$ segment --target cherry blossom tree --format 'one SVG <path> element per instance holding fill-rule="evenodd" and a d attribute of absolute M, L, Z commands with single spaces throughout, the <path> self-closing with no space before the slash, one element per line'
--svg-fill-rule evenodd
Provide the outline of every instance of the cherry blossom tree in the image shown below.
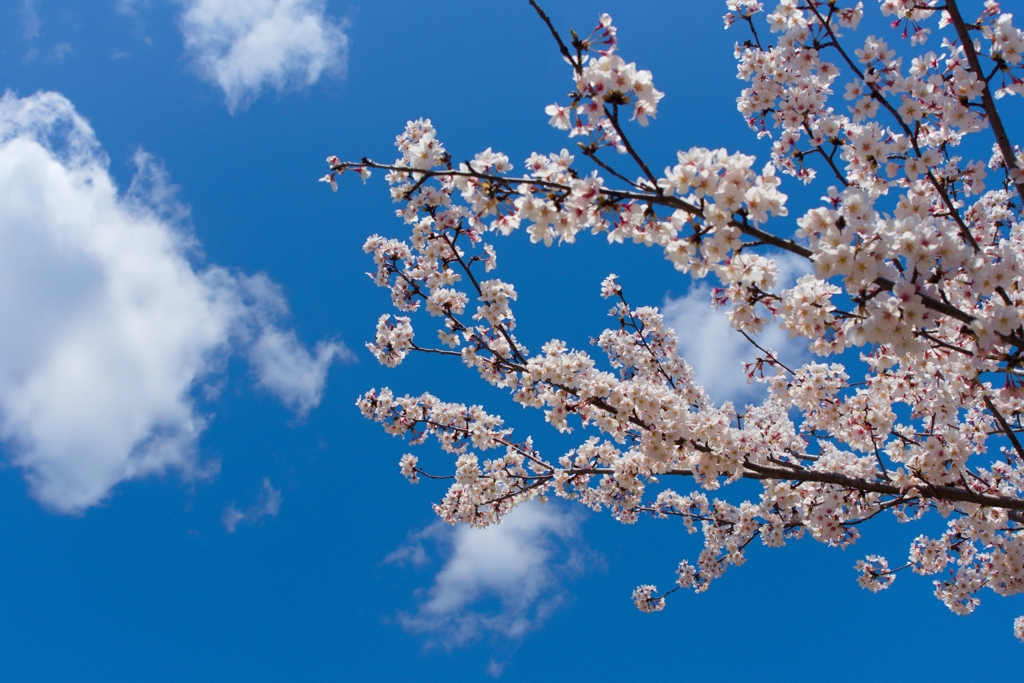
<path fill-rule="evenodd" d="M 375 284 L 389 289 L 397 314 L 380 316 L 370 351 L 391 368 L 413 351 L 463 363 L 524 406 L 541 410 L 553 429 L 581 434 L 577 447 L 552 459 L 481 406 L 444 401 L 433 395 L 397 396 L 386 387 L 369 391 L 356 402 L 364 415 L 413 445 L 432 439 L 454 458 L 454 472 L 427 472 L 412 453 L 401 456 L 401 472 L 414 484 L 422 478 L 451 480 L 435 512 L 448 523 L 495 524 L 519 504 L 555 495 L 632 524 L 642 515 L 678 519 L 705 540 L 700 556 L 680 561 L 671 591 L 642 584 L 632 594 L 638 609 L 657 612 L 677 589 L 705 590 L 756 541 L 775 548 L 806 535 L 829 546 L 848 547 L 858 539 L 865 522 L 886 512 L 908 523 L 938 514 L 946 520 L 942 535 L 915 537 L 904 563 L 869 554 L 857 563 L 860 584 L 873 592 L 888 588 L 901 570 L 936 576 L 934 594 L 957 614 L 973 612 L 984 587 L 1006 597 L 1024 589 L 1024 394 L 1024 221 L 1024 155 L 1010 142 L 999 107 L 1024 94 L 1024 35 L 993 0 L 975 17 L 964 17 L 956 0 L 881 0 L 880 10 L 896 31 L 886 38 L 858 35 L 864 3 L 844 7 L 836 0 L 781 0 L 769 15 L 758 0 L 727 0 L 726 26 L 746 31 L 735 52 L 743 88 L 737 107 L 758 138 L 772 138 L 771 159 L 759 168 L 753 155 L 696 147 L 678 153 L 662 174 L 630 144 L 629 129 L 655 118 L 662 95 L 649 72 L 618 56 L 615 24 L 604 14 L 590 36 L 561 36 L 542 9 L 530 0 L 571 70 L 576 86 L 569 99 L 545 108 L 551 124 L 576 140 L 575 153 L 532 154 L 518 175 L 506 155 L 488 148 L 466 163 L 455 163 L 428 119 L 410 122 L 396 140 L 400 157 L 393 163 L 328 159 L 332 189 L 343 172 L 382 170 L 411 234 L 404 241 L 372 235 L 363 246 L 375 262 Z M 716 404 L 698 384 L 657 308 L 631 305 L 617 276 L 605 277 L 599 293 L 612 301 L 613 324 L 595 340 L 599 355 L 552 338 L 533 355 L 518 338 L 514 284 L 490 275 L 497 265 L 495 241 L 523 227 L 534 244 L 572 243 L 583 230 L 658 248 L 680 273 L 717 280 L 712 302 L 753 346 L 747 377 L 768 387 L 761 405 Z M 772 325 L 804 340 L 817 361 L 797 365 L 757 342 L 762 329 Z M 782 188 L 785 175 L 797 183 L 822 185 L 822 203 L 792 220 Z M 778 254 L 807 259 L 810 273 L 780 291 Z M 761 483 L 758 498 L 728 500 L 729 486 L 745 478 Z M 964 139 L 982 140 L 988 159 L 970 159 Z M 1024 640 L 1024 616 L 1013 629 Z"/>

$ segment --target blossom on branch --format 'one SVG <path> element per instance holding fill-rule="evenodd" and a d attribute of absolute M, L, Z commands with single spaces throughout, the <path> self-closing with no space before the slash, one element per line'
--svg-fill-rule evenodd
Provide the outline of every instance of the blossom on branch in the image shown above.
<path fill-rule="evenodd" d="M 367 392 L 357 401 L 363 415 L 414 445 L 432 439 L 455 460 L 451 474 L 432 474 L 409 453 L 400 459 L 403 476 L 451 480 L 435 512 L 449 523 L 495 524 L 522 502 L 558 495 L 631 525 L 642 516 L 678 518 L 705 542 L 697 558 L 679 563 L 674 588 L 660 595 L 653 585 L 638 586 L 632 598 L 642 612 L 661 611 L 674 590 L 704 591 L 731 566 L 743 564 L 751 542 L 778 548 L 806 535 L 830 546 L 849 547 L 885 512 L 905 523 L 940 514 L 947 527 L 938 537 L 917 536 L 902 566 L 872 554 L 857 563 L 860 585 L 874 592 L 890 587 L 900 570 L 935 576 L 935 595 L 957 614 L 972 612 L 984 587 L 1004 597 L 1024 590 L 1024 296 L 1023 154 L 1010 142 L 995 100 L 1024 93 L 1024 35 L 992 0 L 973 23 L 964 20 L 955 1 L 881 0 L 881 14 L 892 17 L 896 36 L 846 37 L 862 22 L 863 5 L 783 0 L 760 22 L 761 2 L 728 0 L 725 24 L 746 23 L 751 34 L 735 51 L 742 88 L 737 109 L 759 138 L 772 138 L 770 160 L 759 168 L 753 155 L 694 146 L 659 161 L 660 177 L 629 140 L 630 120 L 647 126 L 662 98 L 650 74 L 618 56 L 617 30 L 606 14 L 589 36 L 566 42 L 532 1 L 572 71 L 575 86 L 567 102 L 545 107 L 551 125 L 576 139 L 583 168 L 569 152 L 531 154 L 517 176 L 507 156 L 490 148 L 455 166 L 428 119 L 410 122 L 396 142 L 400 157 L 393 163 L 330 161 L 329 182 L 346 169 L 382 169 L 411 234 L 404 240 L 372 236 L 364 245 L 376 263 L 372 277 L 405 316 L 381 316 L 371 351 L 390 367 L 414 351 L 465 364 L 525 407 L 541 410 L 553 429 L 579 435 L 576 447 L 552 458 L 481 406 L 443 401 L 431 394 L 397 397 L 387 388 Z M 600 295 L 612 301 L 611 324 L 594 339 L 594 354 L 551 338 L 533 355 L 516 335 L 530 323 L 516 318 L 514 284 L 488 275 L 497 265 L 494 240 L 522 228 L 536 244 L 573 243 L 584 230 L 657 249 L 683 274 L 716 279 L 711 301 L 752 347 L 747 376 L 769 390 L 761 405 L 715 404 L 679 353 L 678 339 L 656 308 L 629 304 L 622 279 L 612 274 L 600 282 Z M 771 324 L 803 340 L 818 359 L 799 365 L 758 344 L 758 335 Z M 821 204 L 790 220 L 782 177 L 823 184 Z M 780 291 L 779 252 L 807 261 L 809 273 Z M 436 329 L 442 348 L 415 345 L 411 319 L 422 305 L 430 316 L 418 320 Z M 995 137 L 989 159 L 971 159 L 963 140 L 979 135 Z M 729 500 L 730 485 L 744 478 L 761 483 L 757 497 Z M 915 55 L 935 32 L 943 33 L 942 45 Z M 759 29 L 774 35 L 775 45 L 762 44 Z M 1024 640 L 1024 616 L 1013 629 Z"/>

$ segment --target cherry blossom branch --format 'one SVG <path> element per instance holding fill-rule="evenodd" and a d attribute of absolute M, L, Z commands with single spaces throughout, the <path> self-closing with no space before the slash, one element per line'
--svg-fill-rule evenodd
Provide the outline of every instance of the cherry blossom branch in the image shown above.
<path fill-rule="evenodd" d="M 567 192 L 572 190 L 567 184 L 527 177 L 508 177 L 472 171 L 459 171 L 443 169 L 413 169 L 409 167 L 380 163 L 364 158 L 360 163 L 346 162 L 337 165 L 338 169 L 362 166 L 405 173 L 420 173 L 434 177 L 466 177 L 500 183 L 507 186 L 525 184 Z M 705 214 L 700 208 L 678 197 L 605 188 L 601 188 L 599 193 L 613 201 L 620 199 L 636 200 L 683 210 L 695 217 L 703 219 Z M 782 238 L 743 221 L 730 219 L 727 224 L 764 243 L 810 259 L 813 254 L 811 250 L 789 239 Z M 959 309 L 952 305 L 918 291 L 922 302 L 925 307 L 958 320 L 968 326 L 975 321 L 976 317 Z M 1015 334 L 999 333 L 1001 339 L 1024 349 L 1024 338 Z M 873 281 L 883 291 L 891 291 L 896 283 L 887 278 L 878 277 Z"/>
<path fill-rule="evenodd" d="M 658 356 L 648 343 L 644 335 L 644 327 L 642 322 L 638 321 L 627 301 L 621 288 L 616 293 L 629 316 L 631 325 L 638 335 L 638 339 L 643 347 L 648 353 L 658 369 L 660 373 L 665 379 L 668 385 L 675 389 L 676 385 L 674 380 L 664 368 Z"/>
<path fill-rule="evenodd" d="M 470 268 L 465 262 L 452 242 L 445 233 L 441 233 L 443 238 L 451 250 L 456 260 L 471 282 L 479 295 L 482 295 L 482 290 Z M 509 332 L 504 325 L 500 325 L 494 326 L 509 345 L 515 357 L 522 362 L 526 362 L 525 357 L 520 350 Z"/>
<path fill-rule="evenodd" d="M 906 522 L 936 511 L 950 518 L 940 539 L 915 538 L 908 564 L 891 568 L 885 558 L 870 555 L 858 564 L 861 586 L 877 592 L 903 569 L 934 575 L 956 561 L 954 574 L 936 584 L 936 595 L 958 614 L 972 610 L 981 586 L 1001 592 L 1020 577 L 1000 559 L 1024 553 L 1024 496 L 1018 375 L 1024 375 L 1019 207 L 1001 190 L 984 191 L 984 162 L 962 166 L 953 148 L 983 125 L 984 98 L 956 46 L 943 72 L 936 56 L 916 61 L 906 77 L 883 40 L 871 38 L 857 55 L 867 66 L 862 71 L 835 37 L 839 26 L 856 28 L 862 10 L 819 1 L 782 3 L 769 18 L 773 32 L 786 31 L 776 46 L 739 48 L 740 76 L 751 83 L 738 103 L 754 130 L 772 114 L 785 131 L 760 175 L 750 155 L 696 147 L 676 153 L 680 163 L 657 178 L 623 132 L 626 106 L 644 126 L 662 97 L 650 73 L 616 55 L 616 29 L 606 14 L 588 38 L 564 42 L 536 0 L 530 0 L 577 76 L 569 106 L 548 105 L 551 126 L 591 138 L 579 148 L 600 170 L 583 177 L 569 153 L 529 156 L 523 177 L 511 177 L 508 155 L 486 149 L 456 170 L 429 120 L 410 121 L 396 142 L 402 157 L 392 165 L 343 163 L 330 156 L 327 183 L 346 169 L 382 169 L 412 231 L 411 242 L 372 235 L 364 245 L 377 264 L 374 283 L 389 288 L 395 308 L 442 318 L 438 337 L 453 350 L 416 345 L 411 317 L 382 315 L 371 350 L 383 364 L 394 367 L 411 351 L 459 358 L 490 384 L 509 391 L 515 403 L 540 410 L 560 433 L 581 427 L 592 435 L 552 463 L 532 448 L 532 438 L 516 445 L 500 416 L 429 395 L 397 397 L 387 388 L 370 391 L 357 401 L 363 415 L 419 445 L 429 438 L 458 458 L 447 495 L 434 509 L 444 520 L 482 526 L 498 522 L 517 505 L 552 492 L 631 524 L 641 512 L 703 522 L 704 548 L 695 566 L 680 562 L 676 587 L 658 597 L 655 586 L 639 586 L 633 599 L 643 611 L 657 611 L 679 587 L 703 591 L 758 538 L 774 548 L 807 532 L 820 542 L 845 548 L 857 540 L 861 524 L 888 510 Z M 760 352 L 755 370 L 777 366 L 768 398 L 739 415 L 731 403 L 714 404 L 678 353 L 677 338 L 654 307 L 631 309 L 613 275 L 600 284 L 603 298 L 620 298 L 611 315 L 618 320 L 595 340 L 612 368 L 603 368 L 588 353 L 551 338 L 534 357 L 515 340 L 514 287 L 503 279 L 476 277 L 474 262 L 493 271 L 497 256 L 484 234 L 507 234 L 524 225 L 532 242 L 574 241 L 585 228 L 660 248 L 679 271 L 719 277 L 715 301 L 732 303 L 729 319 Z M 767 219 L 788 214 L 777 171 L 811 182 L 815 173 L 804 157 L 820 153 L 842 185 L 797 220 L 799 244 L 762 228 Z M 790 369 L 753 338 L 766 322 L 757 304 L 767 307 L 783 330 L 807 339 L 819 359 Z M 859 80 L 848 84 L 848 98 L 858 98 L 851 119 L 827 105 L 838 70 L 813 51 L 834 46 Z M 767 246 L 814 261 L 816 271 L 776 295 L 766 293 L 776 274 Z M 1016 63 L 1024 38 L 1003 13 L 991 37 L 996 66 Z M 943 7 L 909 0 L 887 0 L 882 9 L 915 31 L 915 45 L 928 33 L 917 21 Z M 763 482 L 763 494 L 735 505 L 704 493 L 745 479 Z M 646 177 L 631 181 L 597 154 L 612 145 L 639 166 Z M 684 496 L 668 488 L 645 505 L 644 493 L 666 476 L 690 478 L 698 490 Z M 843 357 L 849 347 L 864 349 L 865 381 L 852 383 Z M 756 34 L 750 16 L 763 8 L 755 0 L 729 0 Z M 400 462 L 405 477 L 428 476 L 409 453 Z M 907 179 L 884 181 L 878 168 L 887 161 L 892 178 L 903 161 Z M 1007 384 L 998 394 L 980 382 L 994 372 Z M 461 322 L 473 297 L 479 302 L 472 326 Z M 883 107 L 900 125 L 871 121 Z M 1022 83 L 1013 73 L 1002 89 L 1018 92 Z M 472 451 L 504 450 L 483 463 Z M 798 141 L 805 132 L 815 148 L 801 151 Z M 899 187 L 896 205 L 878 196 Z M 998 433 L 1014 447 L 991 446 Z M 898 112 L 886 98 L 905 96 Z M 999 143 L 988 167 L 998 168 Z M 990 2 L 982 19 L 1000 11 Z M 1024 641 L 1024 616 L 1016 628 Z"/>
<path fill-rule="evenodd" d="M 896 496 L 891 500 L 879 504 L 881 508 L 864 519 L 848 520 L 844 523 L 858 523 L 874 517 L 880 512 L 893 506 L 905 504 L 911 501 L 929 502 L 933 500 L 968 503 L 1016 512 L 1024 511 L 1024 500 L 1007 496 L 979 493 L 966 488 L 915 482 L 909 489 L 883 482 L 860 479 L 837 473 L 808 470 L 793 470 L 745 462 L 744 466 L 748 471 L 743 472 L 742 478 L 759 481 L 788 481 L 822 483 L 835 485 L 862 493 L 873 493 Z M 559 470 L 572 477 L 600 475 L 613 477 L 616 473 L 614 469 L 605 467 L 583 467 L 579 468 L 566 468 Z M 659 476 L 692 477 L 696 474 L 689 469 L 672 469 Z M 550 481 L 554 475 L 540 475 L 529 479 Z M 652 508 L 640 507 L 645 511 L 653 511 Z M 920 497 L 908 495 L 916 492 Z M 1014 513 L 1014 518 L 1021 516 Z"/>
<path fill-rule="evenodd" d="M 956 0 L 947 0 L 945 7 L 962 45 L 970 68 L 982 82 L 982 103 L 1011 179 L 1023 203 L 1024 201 L 1024 176 L 1021 176 L 1021 169 L 1017 166 L 1016 156 L 1007 134 L 989 87 L 988 80 L 984 78 L 984 74 L 968 28 L 960 13 Z"/>
<path fill-rule="evenodd" d="M 861 81 L 868 85 L 872 97 L 891 113 L 897 124 L 903 129 L 919 160 L 922 155 L 916 135 L 903 120 L 899 113 L 883 95 L 875 83 L 866 81 L 863 73 L 856 65 L 843 48 L 828 22 L 822 18 L 813 1 L 806 5 L 818 20 L 831 39 L 831 44 L 839 52 L 850 68 L 858 77 Z M 930 182 L 950 212 L 950 216 L 957 224 L 964 240 L 977 252 L 980 247 L 959 212 L 948 193 L 940 184 L 929 167 L 925 172 Z"/>
<path fill-rule="evenodd" d="M 761 480 L 781 480 L 833 484 L 864 493 L 876 493 L 892 495 L 907 495 L 907 488 L 875 480 L 870 480 L 833 472 L 825 472 L 803 468 L 798 469 L 759 464 L 744 460 L 742 478 Z M 909 486 L 918 492 L 921 498 L 970 503 L 1001 509 L 1024 511 L 1024 499 L 1007 496 L 979 493 L 966 486 L 960 487 L 929 483 L 920 479 Z M 590 398 L 588 403 L 612 414 L 617 414 L 616 408 L 602 400 Z M 676 445 L 693 447 L 699 450 L 711 450 L 706 446 L 693 441 L 686 441 Z M 682 476 L 693 476 L 693 471 L 688 469 L 677 470 L 673 469 L 664 474 Z M 642 430 L 646 431 L 652 428 L 634 415 L 629 420 Z M 578 398 L 578 394 L 566 387 L 549 382 L 552 386 Z M 615 474 L 612 469 L 594 469 L 587 472 L 593 474 Z"/>
<path fill-rule="evenodd" d="M 745 462 L 743 466 L 751 471 L 751 477 L 744 473 L 744 478 L 759 479 L 786 480 L 832 484 L 859 491 L 892 495 L 906 495 L 907 490 L 893 484 L 856 478 L 839 473 L 805 470 L 795 473 L 788 469 Z M 1011 510 L 1024 511 L 1024 499 L 1007 496 L 979 493 L 960 487 L 925 483 L 913 483 L 909 488 L 919 493 L 921 498 L 978 504 L 983 506 Z"/>
<path fill-rule="evenodd" d="M 657 187 L 657 179 L 645 162 L 634 149 L 619 122 L 617 104 L 614 104 L 611 112 L 605 104 L 604 111 L 629 154 L 643 171 L 653 187 Z M 547 26 L 558 45 L 560 52 L 573 67 L 577 74 L 581 73 L 582 66 L 578 57 L 574 59 L 569 52 L 564 42 L 547 15 L 534 0 L 529 0 L 530 4 Z M 615 175 L 625 180 L 625 178 L 598 160 L 595 155 L 589 155 L 604 168 Z M 631 181 L 625 181 L 635 186 Z"/>
<path fill-rule="evenodd" d="M 850 184 L 846 177 L 842 173 L 834 162 L 833 155 L 839 146 L 834 146 L 832 155 L 826 153 L 824 149 L 819 145 L 810 150 L 799 152 L 800 159 L 810 154 L 817 153 L 823 158 L 831 169 L 838 180 L 842 183 L 844 187 L 848 187 Z M 809 136 L 811 134 L 811 130 L 805 122 L 804 127 Z"/>

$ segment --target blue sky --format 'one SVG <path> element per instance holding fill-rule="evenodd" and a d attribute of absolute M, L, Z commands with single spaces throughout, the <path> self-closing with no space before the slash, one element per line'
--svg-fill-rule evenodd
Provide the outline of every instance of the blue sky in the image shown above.
<path fill-rule="evenodd" d="M 405 447 L 359 416 L 355 396 L 374 386 L 483 403 L 528 433 L 540 423 L 460 368 L 412 359 L 393 372 L 379 366 L 362 346 L 390 302 L 363 274 L 372 267 L 360 247 L 369 233 L 403 234 L 381 177 L 363 185 L 347 175 L 337 195 L 318 182 L 326 157 L 394 159 L 393 138 L 410 118 L 430 117 L 452 156 L 465 159 L 489 146 L 507 153 L 518 168 L 531 151 L 554 152 L 570 144 L 542 111 L 571 89 L 568 70 L 528 3 L 264 1 L 278 10 L 258 42 L 239 28 L 261 3 L 238 0 L 104 0 L 90 3 L 8 0 L 0 10 L 0 156 L 0 310 L 0 437 L 5 460 L 0 479 L 0 681 L 394 681 L 670 678 L 681 679 L 851 680 L 908 675 L 946 681 L 953 651 L 995 673 L 1021 661 L 1010 624 L 1024 603 L 986 593 L 976 615 L 957 618 L 932 597 L 928 579 L 906 575 L 878 596 L 857 588 L 853 563 L 870 552 L 901 558 L 920 529 L 879 520 L 855 547 L 839 552 L 807 540 L 781 550 L 758 549 L 703 595 L 676 595 L 664 614 L 640 615 L 628 599 L 637 583 L 670 584 L 677 561 L 697 555 L 699 540 L 674 523 L 645 520 L 630 528 L 566 505 L 531 509 L 487 532 L 439 527 L 429 505 L 444 492 L 428 483 L 410 488 L 396 466 Z M 587 33 L 603 10 L 616 19 L 624 58 L 652 71 L 664 98 L 656 121 L 634 139 L 658 168 L 674 161 L 675 150 L 701 144 L 769 156 L 735 111 L 734 34 L 723 32 L 718 2 L 549 2 L 555 26 Z M 693 302 L 706 300 L 658 254 L 632 245 L 610 247 L 600 238 L 544 250 L 521 233 L 499 242 L 499 274 L 518 288 L 521 332 L 533 348 L 552 336 L 583 346 L 604 328 L 607 304 L 597 296 L 601 278 L 615 271 L 635 304 L 665 305 L 720 396 L 746 395 L 706 348 L 718 339 Z M 540 448 L 572 447 L 566 438 L 536 428 Z M 792 211 L 817 197 L 788 185 Z"/>

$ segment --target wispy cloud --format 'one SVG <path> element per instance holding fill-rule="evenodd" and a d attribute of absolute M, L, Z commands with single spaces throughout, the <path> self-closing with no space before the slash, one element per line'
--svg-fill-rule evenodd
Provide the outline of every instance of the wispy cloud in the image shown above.
<path fill-rule="evenodd" d="M 312 353 L 306 349 L 292 330 L 283 330 L 273 325 L 270 320 L 261 320 L 260 332 L 247 351 L 248 360 L 255 373 L 258 385 L 276 396 L 301 418 L 318 405 L 325 385 L 328 367 L 337 359 L 353 363 L 357 357 L 346 347 L 338 341 L 322 341 L 318 343 Z M 286 307 L 285 300 L 279 287 L 264 277 L 258 283 L 271 291 L 258 293 L 262 302 L 274 298 Z M 258 311 L 257 316 L 264 316 L 263 311 Z"/>
<path fill-rule="evenodd" d="M 264 478 L 260 492 L 255 503 L 244 510 L 239 510 L 233 500 L 225 509 L 221 519 L 229 535 L 234 532 L 239 523 L 244 522 L 254 523 L 267 516 L 276 516 L 280 508 L 282 497 L 280 490 L 274 488 L 268 478 Z"/>
<path fill-rule="evenodd" d="M 38 14 L 35 7 L 35 0 L 23 0 L 21 11 L 23 34 L 26 39 L 30 41 L 38 37 L 40 32 L 41 24 Z"/>
<path fill-rule="evenodd" d="M 711 397 L 718 402 L 729 400 L 741 405 L 764 396 L 766 391 L 762 384 L 748 382 L 743 369 L 743 362 L 750 362 L 760 353 L 742 334 L 731 327 L 725 317 L 725 310 L 712 308 L 711 286 L 695 280 L 689 291 L 684 295 L 675 299 L 667 298 L 662 309 L 667 325 L 675 329 L 679 338 L 679 353 L 693 368 L 696 381 L 705 387 Z M 761 346 L 777 353 L 783 362 L 800 364 L 807 357 L 806 340 L 788 338 L 788 334 L 774 325 L 770 325 L 755 339 Z M 796 279 L 809 271 L 804 259 L 780 255 L 776 260 L 780 271 L 777 290 L 792 286 Z"/>
<path fill-rule="evenodd" d="M 185 10 L 180 20 L 186 51 L 201 78 L 220 87 L 224 91 L 226 104 L 231 112 L 244 108 L 269 87 L 277 91 L 312 86 L 323 75 L 343 76 L 346 70 L 348 46 L 345 22 L 326 17 L 324 0 L 186 0 Z"/>
<path fill-rule="evenodd" d="M 453 528 L 438 522 L 413 535 L 409 543 L 384 559 L 388 563 L 422 566 L 430 562 L 427 542 L 440 550 L 444 561 L 424 599 L 414 611 L 399 615 L 399 622 L 408 631 L 428 635 L 428 646 L 439 646 L 449 649 L 467 644 L 489 634 L 515 639 L 537 626 L 563 601 L 563 578 L 583 572 L 590 554 L 579 537 L 579 517 L 554 505 L 525 504 L 514 511 L 500 524 L 479 530 L 461 525 Z M 493 670 L 500 674 L 501 664 L 494 663 Z"/>
<path fill-rule="evenodd" d="M 53 47 L 50 59 L 55 62 L 62 64 L 67 56 L 72 53 L 72 45 L 68 42 L 59 42 Z"/>
<path fill-rule="evenodd" d="M 148 7 L 149 3 L 149 0 L 115 0 L 115 10 L 117 13 L 131 16 L 137 14 L 139 7 Z"/>
<path fill-rule="evenodd" d="M 187 479 L 200 479 L 216 473 L 216 463 L 202 463 L 196 447 L 207 420 L 194 403 L 193 391 L 222 380 L 229 356 L 238 355 L 249 360 L 256 382 L 301 415 L 319 404 L 330 361 L 350 354 L 341 342 L 320 342 L 312 355 L 283 324 L 289 309 L 279 288 L 263 274 L 248 276 L 214 265 L 199 268 L 191 262 L 199 247 L 190 230 L 187 208 L 178 201 L 164 169 L 145 151 L 135 155 L 138 171 L 128 191 L 120 193 L 108 171 L 108 160 L 89 125 L 60 93 L 41 93 L 21 99 L 9 93 L 0 98 L 0 254 L 0 402 L 0 435 L 14 464 L 23 470 L 36 499 L 58 512 L 77 513 L 102 501 L 118 483 L 174 469 Z M 289 370 L 297 376 L 281 378 Z"/>

